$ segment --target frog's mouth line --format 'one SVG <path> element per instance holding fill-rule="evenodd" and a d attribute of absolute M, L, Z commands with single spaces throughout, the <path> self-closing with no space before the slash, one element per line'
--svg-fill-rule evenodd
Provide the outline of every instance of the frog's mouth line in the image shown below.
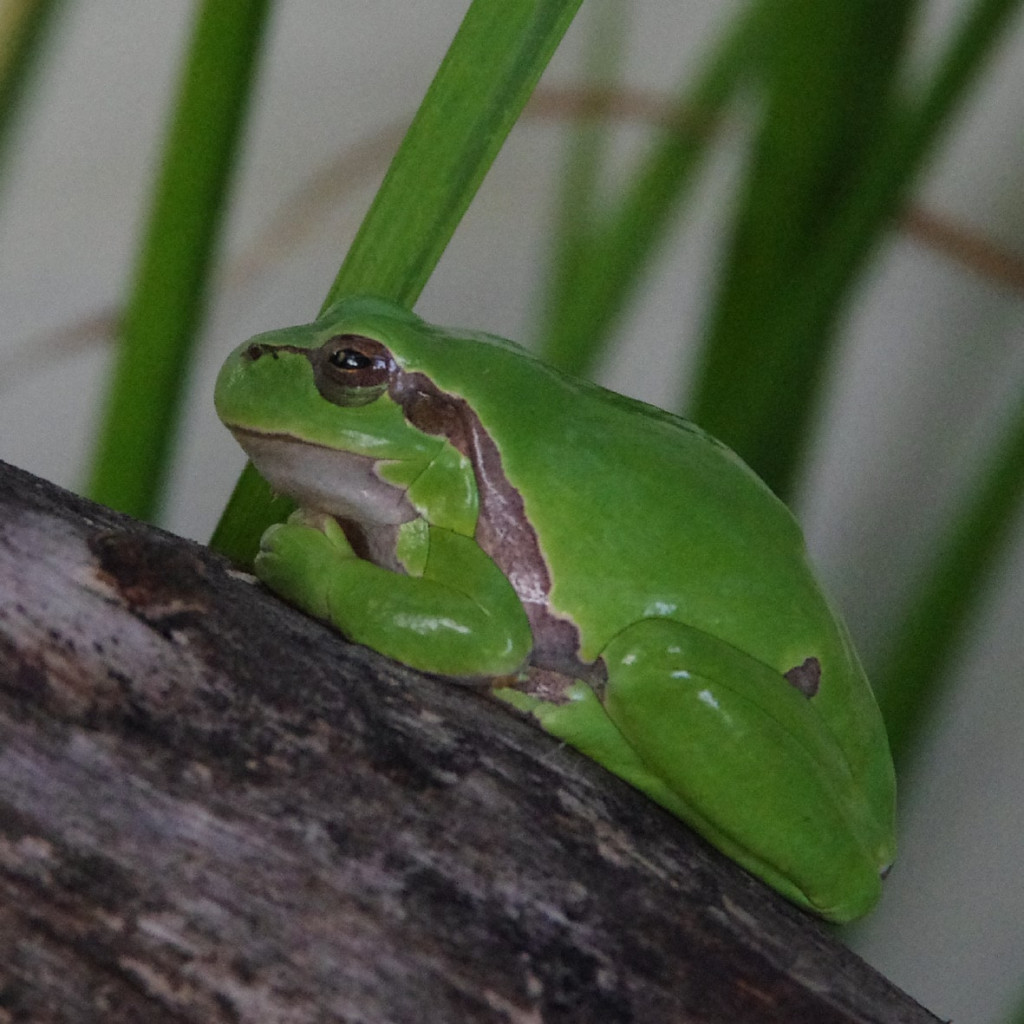
<path fill-rule="evenodd" d="M 280 443 L 313 448 L 319 448 L 339 456 L 358 458 L 365 458 L 375 462 L 371 457 L 357 453 L 350 453 L 341 449 L 335 448 L 323 442 L 306 439 L 283 431 L 266 430 L 245 426 L 240 426 L 225 422 L 226 426 L 248 455 L 249 449 L 243 438 L 251 438 L 263 441 L 272 441 Z"/>

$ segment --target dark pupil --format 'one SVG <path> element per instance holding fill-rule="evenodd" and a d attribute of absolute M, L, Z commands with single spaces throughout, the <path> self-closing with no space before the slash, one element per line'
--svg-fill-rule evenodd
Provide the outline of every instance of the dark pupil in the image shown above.
<path fill-rule="evenodd" d="M 335 351 L 330 357 L 330 363 L 338 368 L 346 370 L 359 370 L 369 368 L 372 364 L 372 359 L 353 349 L 346 348 Z"/>

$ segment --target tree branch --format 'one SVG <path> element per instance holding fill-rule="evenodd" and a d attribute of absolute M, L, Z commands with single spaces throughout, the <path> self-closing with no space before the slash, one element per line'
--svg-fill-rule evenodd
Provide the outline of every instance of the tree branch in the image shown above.
<path fill-rule="evenodd" d="M 821 923 L 791 907 L 637 792 L 481 694 L 391 664 L 284 605 L 203 548 L 127 519 L 0 464 L 0 1020 L 44 1022 L 557 1022 L 695 1021 L 934 1022 L 933 1018 L 833 939 Z"/>

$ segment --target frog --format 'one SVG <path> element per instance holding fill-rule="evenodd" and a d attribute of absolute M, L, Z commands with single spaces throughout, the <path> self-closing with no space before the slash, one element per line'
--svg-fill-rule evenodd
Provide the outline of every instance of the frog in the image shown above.
<path fill-rule="evenodd" d="M 846 627 L 816 578 L 801 529 L 787 507 L 732 450 L 680 416 L 558 371 L 518 344 L 490 334 L 435 326 L 392 301 L 366 295 L 341 298 L 312 323 L 263 332 L 230 353 L 214 385 L 216 412 L 274 491 L 292 498 L 296 511 L 262 536 L 253 572 L 274 593 L 358 643 L 412 668 L 481 689 L 635 787 L 791 902 L 831 922 L 853 921 L 873 908 L 895 851 L 895 785 L 892 759 L 878 707 Z"/>

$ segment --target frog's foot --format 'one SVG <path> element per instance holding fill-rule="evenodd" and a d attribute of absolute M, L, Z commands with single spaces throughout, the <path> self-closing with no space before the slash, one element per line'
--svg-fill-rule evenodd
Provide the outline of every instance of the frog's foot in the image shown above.
<path fill-rule="evenodd" d="M 330 619 L 329 592 L 332 575 L 345 563 L 356 557 L 337 521 L 332 516 L 300 509 L 293 513 L 286 523 L 275 524 L 264 532 L 254 564 L 254 572 L 267 586 L 286 600 L 316 617 Z"/>
<path fill-rule="evenodd" d="M 348 638 L 422 671 L 473 679 L 516 673 L 524 663 L 533 644 L 529 625 L 520 601 L 506 578 L 472 538 L 430 526 L 420 531 L 416 558 L 423 570 L 409 574 L 376 565 L 356 555 L 335 519 L 303 514 L 265 532 L 254 568 L 258 576 L 274 591 L 309 613 L 330 621 Z"/>

